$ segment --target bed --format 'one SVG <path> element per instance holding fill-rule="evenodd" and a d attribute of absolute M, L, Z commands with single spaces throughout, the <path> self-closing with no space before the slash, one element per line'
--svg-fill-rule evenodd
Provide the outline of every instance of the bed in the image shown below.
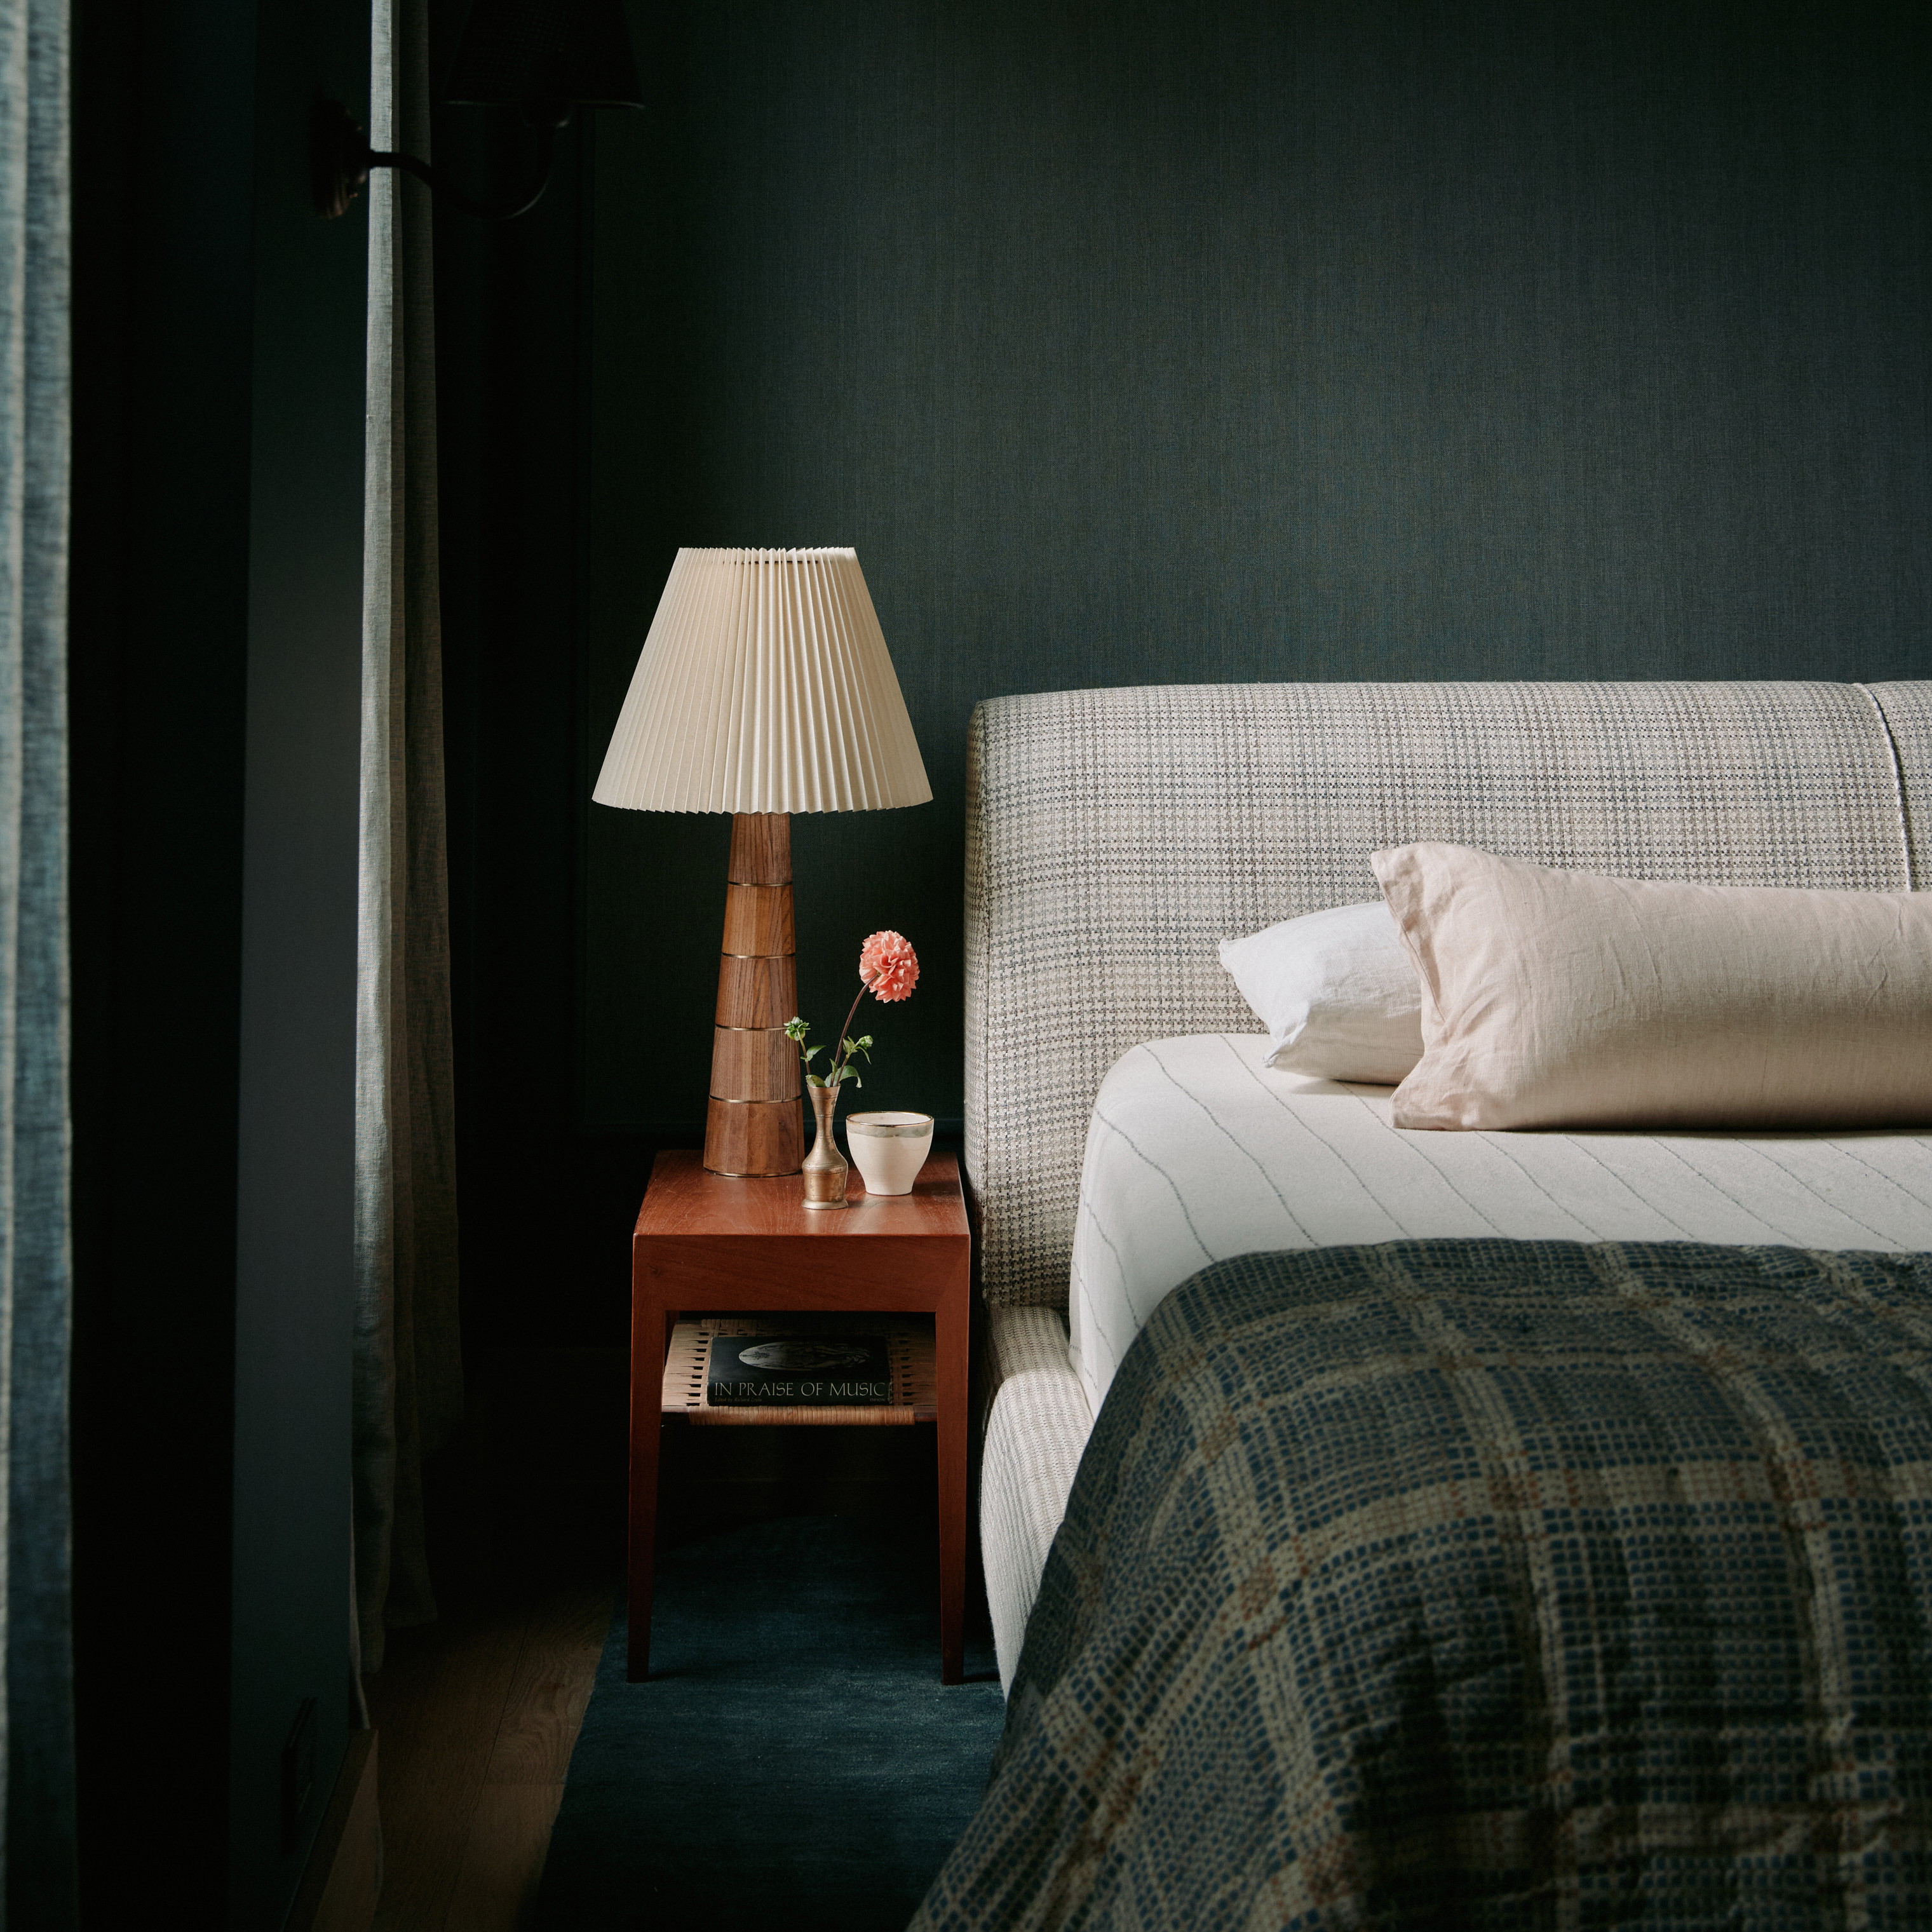
<path fill-rule="evenodd" d="M 1150 1454 L 1174 1393 L 1145 1382 L 1146 1356 L 1194 1361 L 1216 1304 L 1201 1285 L 1262 1263 L 1270 1306 L 1352 1306 L 1332 1274 L 1343 1256 L 1360 1282 L 1397 1256 L 1416 1280 L 1447 1258 L 1487 1254 L 1485 1280 L 1600 1299 L 1629 1278 L 1661 1306 L 1692 1256 L 1709 1306 L 1757 1310 L 1790 1253 L 1850 1256 L 1880 1273 L 1858 1291 L 1910 1308 L 1932 1230 L 1932 1135 L 1904 1130 L 1847 1134 L 1404 1134 L 1388 1125 L 1386 1090 L 1294 1079 L 1261 1064 L 1266 1043 L 1216 958 L 1215 942 L 1304 913 L 1377 896 L 1368 854 L 1416 839 L 1448 840 L 1550 866 L 1637 878 L 1906 892 L 1932 881 L 1932 684 L 1736 683 L 1162 686 L 995 700 L 975 714 L 968 777 L 967 1159 L 988 1315 L 988 1406 L 981 1490 L 982 1544 L 1003 1682 L 1034 1706 L 1077 1672 L 1064 1644 L 1125 1588 L 1095 1553 L 1123 1534 L 1124 1490 L 1086 1456 L 1078 1532 L 1055 1543 L 1090 1436 L 1124 1364 L 1136 1364 L 1141 1430 L 1104 1445 L 1110 1468 Z M 1042 1917 L 1023 1885 L 998 1909 L 962 1906 L 1012 1814 L 1021 1744 L 1038 1745 L 1038 1710 L 1028 1741 L 1016 1716 L 980 1853 L 956 1858 L 933 1902 L 933 1924 L 1078 1923 L 1108 1852 Z M 1808 1275 L 1786 1297 L 1829 1328 L 1844 1282 Z M 1370 1894 L 1342 1887 L 1310 1923 L 1346 1922 Z M 1191 1340 L 1150 1331 L 1175 1306 L 1196 1307 Z M 1478 1306 L 1486 1289 L 1447 1308 L 1457 1320 L 1516 1320 Z M 1109 1923 L 1168 1923 L 1152 1894 Z M 1033 1615 L 1044 1574 L 1058 1624 L 1048 1636 Z M 1616 1331 L 1636 1360 L 1652 1346 Z"/>

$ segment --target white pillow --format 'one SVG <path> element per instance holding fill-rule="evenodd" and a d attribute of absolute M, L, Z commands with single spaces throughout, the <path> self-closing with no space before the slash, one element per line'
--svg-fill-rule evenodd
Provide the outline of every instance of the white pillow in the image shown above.
<path fill-rule="evenodd" d="M 1371 860 L 1423 985 L 1426 1054 L 1392 1099 L 1394 1124 L 1403 1129 L 1498 1130 L 1559 1126 L 1791 1129 L 1932 1124 L 1932 893 L 1734 886 L 1626 878 L 1552 869 L 1444 842 L 1423 842 L 1375 853 Z"/>
<path fill-rule="evenodd" d="M 1286 920 L 1246 938 L 1220 941 L 1220 960 L 1273 1040 L 1269 1066 L 1315 1077 L 1392 1085 L 1404 1079 L 1423 1056 L 1419 979 L 1386 903 L 1377 901 L 1334 908 Z"/>

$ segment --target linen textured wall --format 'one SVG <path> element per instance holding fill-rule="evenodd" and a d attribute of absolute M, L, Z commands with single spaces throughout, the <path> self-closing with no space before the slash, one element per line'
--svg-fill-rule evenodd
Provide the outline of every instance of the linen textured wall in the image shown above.
<path fill-rule="evenodd" d="M 961 753 L 972 704 L 1000 692 L 1127 683 L 1276 680 L 1922 676 L 1932 612 L 1928 31 L 1924 6 L 1282 0 L 985 0 L 973 7 L 681 0 L 638 26 L 662 108 L 598 127 L 583 760 L 592 772 L 676 544 L 854 543 L 866 571 L 936 790 L 932 806 L 796 824 L 801 1001 L 808 1016 L 842 1011 L 859 937 L 890 924 L 920 944 L 927 976 L 882 1024 L 867 1101 L 958 1113 Z M 604 1131 L 692 1117 L 701 1100 L 719 827 L 700 820 L 592 812 L 582 804 L 581 1120 Z"/>
<path fill-rule="evenodd" d="M 4 1588 L 0 1588 L 4 1900 L 0 1922 L 59 1932 L 76 1924 L 68 1414 L 71 1286 L 66 615 L 70 422 L 68 12 L 66 0 L 26 0 L 0 11 L 0 1456 L 4 1462 Z"/>
<path fill-rule="evenodd" d="M 457 1294 L 457 1219 L 440 634 L 431 202 L 427 188 L 398 170 L 381 169 L 370 180 L 369 328 L 357 1077 L 357 1310 L 354 1394 L 356 1611 L 363 1667 L 380 1667 L 386 1628 L 422 1623 L 435 1617 L 423 1524 L 422 1466 L 460 1417 L 462 1384 Z M 374 11 L 370 144 L 430 157 L 429 57 L 423 0 L 378 0 Z"/>
<path fill-rule="evenodd" d="M 801 1010 L 827 1025 L 845 1010 L 860 937 L 893 926 L 920 948 L 920 989 L 880 1022 L 866 1102 L 961 1111 L 962 748 L 972 704 L 1006 691 L 1244 680 L 1913 677 L 1932 669 L 1932 10 L 1899 0 L 1685 6 L 1665 0 L 670 0 L 627 8 L 649 110 L 580 117 L 543 204 L 497 232 L 440 224 L 458 1014 L 463 1048 L 466 1327 L 478 1347 L 624 1339 L 626 1241 L 654 1147 L 695 1144 L 701 1130 L 726 838 L 723 820 L 595 808 L 590 792 L 664 579 L 680 544 L 853 543 L 861 557 L 936 794 L 928 806 L 794 821 Z M 442 154 L 511 192 L 528 163 L 499 130 L 450 112 Z M 466 8 L 440 0 L 447 58 Z"/>

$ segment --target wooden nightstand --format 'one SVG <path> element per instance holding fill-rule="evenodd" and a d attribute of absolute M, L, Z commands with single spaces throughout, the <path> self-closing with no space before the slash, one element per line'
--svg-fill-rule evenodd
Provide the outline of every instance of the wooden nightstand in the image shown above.
<path fill-rule="evenodd" d="M 647 1676 L 665 1358 L 672 1330 L 680 1315 L 818 1311 L 928 1312 L 934 1317 L 942 1682 L 959 1683 L 963 1676 L 970 1232 L 954 1156 L 931 1157 L 909 1196 L 867 1196 L 854 1168 L 850 1206 L 844 1211 L 806 1212 L 798 1176 L 741 1180 L 707 1173 L 694 1150 L 658 1155 L 634 1233 L 628 1677 L 634 1682 Z M 770 1421 L 844 1420 L 820 1410 L 763 1412 Z"/>

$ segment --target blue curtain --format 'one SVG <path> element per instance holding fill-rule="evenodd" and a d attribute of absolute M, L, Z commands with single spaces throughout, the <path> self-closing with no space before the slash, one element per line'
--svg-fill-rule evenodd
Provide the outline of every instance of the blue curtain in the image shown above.
<path fill-rule="evenodd" d="M 0 9 L 0 1442 L 6 1522 L 0 1604 L 6 1922 L 22 1932 L 64 1932 L 76 1924 L 68 1416 L 70 1282 L 65 636 L 69 436 L 68 9 L 66 0 L 11 0 Z"/>

